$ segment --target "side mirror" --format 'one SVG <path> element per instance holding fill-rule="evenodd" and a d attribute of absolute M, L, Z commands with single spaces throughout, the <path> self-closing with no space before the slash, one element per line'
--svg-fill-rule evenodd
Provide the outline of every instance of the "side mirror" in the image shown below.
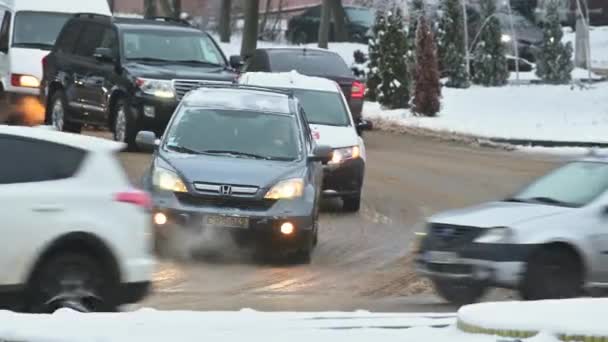
<path fill-rule="evenodd" d="M 329 146 L 323 145 L 319 145 L 314 148 L 312 155 L 308 158 L 311 161 L 317 161 L 323 163 L 321 164 L 326 164 L 330 162 L 333 157 L 333 149 Z"/>
<path fill-rule="evenodd" d="M 107 48 L 96 48 L 93 55 L 94 58 L 101 62 L 107 62 L 111 63 L 115 62 L 115 57 L 111 49 Z"/>
<path fill-rule="evenodd" d="M 244 62 L 241 56 L 239 55 L 232 55 L 234 56 L 230 56 L 229 61 L 231 67 L 238 70 L 239 69 L 244 65 Z"/>
<path fill-rule="evenodd" d="M 366 120 L 362 120 L 356 124 L 356 127 L 358 131 L 362 131 L 371 130 L 373 129 L 373 125 L 371 121 Z"/>
<path fill-rule="evenodd" d="M 139 149 L 145 152 L 152 152 L 156 150 L 160 144 L 160 140 L 156 138 L 155 133 L 148 131 L 139 131 L 136 137 L 136 144 Z"/>

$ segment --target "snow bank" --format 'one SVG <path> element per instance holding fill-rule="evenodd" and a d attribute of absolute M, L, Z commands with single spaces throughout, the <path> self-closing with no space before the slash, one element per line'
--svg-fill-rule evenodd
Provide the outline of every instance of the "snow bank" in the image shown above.
<path fill-rule="evenodd" d="M 391 120 L 396 124 L 416 128 L 420 128 L 490 138 L 537 140 L 545 140 L 563 142 L 577 142 L 608 143 L 608 83 L 599 83 L 582 90 L 576 86 L 527 85 L 486 88 L 474 86 L 468 89 L 443 88 L 442 112 L 435 118 L 415 117 L 407 110 L 384 110 L 376 103 L 366 102 L 363 111 L 364 118 Z"/>

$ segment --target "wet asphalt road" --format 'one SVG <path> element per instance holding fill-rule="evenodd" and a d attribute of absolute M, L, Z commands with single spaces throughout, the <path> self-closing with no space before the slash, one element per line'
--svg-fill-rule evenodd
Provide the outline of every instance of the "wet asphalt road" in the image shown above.
<path fill-rule="evenodd" d="M 176 310 L 234 310 L 246 308 L 269 311 L 338 311 L 363 309 L 373 311 L 412 311 L 423 312 L 452 311 L 456 308 L 444 304 L 433 294 L 427 283 L 417 279 L 412 271 L 409 254 L 416 225 L 426 216 L 442 210 L 466 206 L 482 201 L 505 197 L 535 177 L 556 166 L 557 158 L 484 148 L 476 148 L 439 142 L 428 138 L 373 132 L 366 135 L 368 158 L 363 208 L 359 214 L 344 214 L 339 212 L 339 202 L 324 202 L 320 230 L 320 241 L 310 265 L 300 266 L 268 265 L 254 263 L 242 252 L 229 246 L 222 247 L 222 255 L 213 259 L 195 260 L 183 263 L 162 260 L 155 278 L 155 292 L 139 306 Z M 149 154 L 123 154 L 122 159 L 133 181 L 137 181 L 149 162 Z M 509 298 L 514 295 L 505 291 L 497 291 L 488 296 L 493 299 Z"/>

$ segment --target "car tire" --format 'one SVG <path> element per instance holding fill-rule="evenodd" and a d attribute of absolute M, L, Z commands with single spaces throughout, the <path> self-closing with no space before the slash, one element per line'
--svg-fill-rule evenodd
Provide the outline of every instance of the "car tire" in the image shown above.
<path fill-rule="evenodd" d="M 67 106 L 67 101 L 65 95 L 62 91 L 56 91 L 53 95 L 51 99 L 48 116 L 49 124 L 59 131 L 65 132 L 76 133 L 81 133 L 83 124 L 79 123 L 71 122 L 69 118 L 70 118 L 71 114 L 69 109 Z"/>
<path fill-rule="evenodd" d="M 107 295 L 114 292 L 115 285 L 111 272 L 105 268 L 103 264 L 88 254 L 84 253 L 67 252 L 59 254 L 54 254 L 37 268 L 31 279 L 28 290 L 28 311 L 35 313 L 52 313 L 58 309 L 66 307 L 85 312 L 113 312 L 117 310 L 117 303 Z"/>
<path fill-rule="evenodd" d="M 528 262 L 520 291 L 521 297 L 526 300 L 563 299 L 577 297 L 583 295 L 584 272 L 582 264 L 579 257 L 575 252 L 568 248 L 556 246 L 543 248 L 532 255 Z"/>
<path fill-rule="evenodd" d="M 479 282 L 473 281 L 451 280 L 434 279 L 433 283 L 436 293 L 441 297 L 450 303 L 460 306 L 475 303 L 484 295 L 488 287 Z"/>
<path fill-rule="evenodd" d="M 136 151 L 137 149 L 136 145 L 137 125 L 137 119 L 135 115 L 131 110 L 129 105 L 126 99 L 119 99 L 114 107 L 112 124 L 113 140 L 127 144 L 127 151 Z"/>
<path fill-rule="evenodd" d="M 345 196 L 342 198 L 343 202 L 343 211 L 348 212 L 352 213 L 357 212 L 360 210 L 361 202 L 361 193 L 358 193 L 360 194 L 349 196 Z"/>

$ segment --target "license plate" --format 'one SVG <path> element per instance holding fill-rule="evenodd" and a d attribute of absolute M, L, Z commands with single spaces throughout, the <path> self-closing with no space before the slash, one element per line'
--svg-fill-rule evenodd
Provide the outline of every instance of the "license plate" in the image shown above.
<path fill-rule="evenodd" d="M 208 226 L 220 227 L 233 228 L 240 228 L 245 229 L 249 227 L 249 218 L 245 217 L 230 216 L 214 215 L 210 215 L 205 218 L 204 224 Z"/>
<path fill-rule="evenodd" d="M 431 263 L 446 264 L 454 264 L 459 262 L 460 260 L 457 254 L 452 252 L 430 251 L 428 252 L 427 253 L 426 258 L 427 262 Z"/>

